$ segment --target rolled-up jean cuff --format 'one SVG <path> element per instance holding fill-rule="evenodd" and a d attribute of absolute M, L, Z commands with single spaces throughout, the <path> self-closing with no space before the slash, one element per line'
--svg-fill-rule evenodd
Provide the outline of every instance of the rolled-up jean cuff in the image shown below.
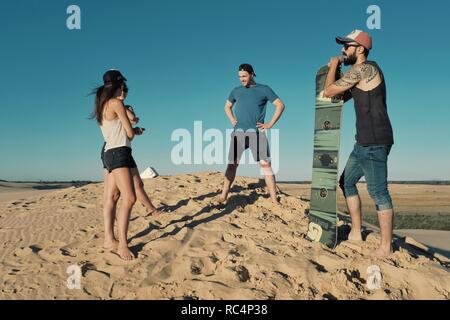
<path fill-rule="evenodd" d="M 357 196 L 359 195 L 358 190 L 355 188 L 345 188 L 345 198 L 347 198 Z"/>
<path fill-rule="evenodd" d="M 388 210 L 393 208 L 393 207 L 392 203 L 384 203 L 386 204 L 382 204 L 380 205 L 376 204 L 376 210 L 379 211 Z"/>

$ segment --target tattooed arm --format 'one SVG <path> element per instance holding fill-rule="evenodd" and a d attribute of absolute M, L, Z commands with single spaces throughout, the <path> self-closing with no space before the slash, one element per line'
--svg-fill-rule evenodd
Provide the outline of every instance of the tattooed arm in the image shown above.
<path fill-rule="evenodd" d="M 378 69 L 369 64 L 359 64 L 353 66 L 343 77 L 333 83 L 329 83 L 327 78 L 327 82 L 325 88 L 324 95 L 327 97 L 332 97 L 344 93 L 344 99 L 350 98 L 346 92 L 355 86 L 361 81 L 364 80 L 368 83 L 374 79 L 378 73 Z M 333 70 L 330 66 L 330 72 Z"/>

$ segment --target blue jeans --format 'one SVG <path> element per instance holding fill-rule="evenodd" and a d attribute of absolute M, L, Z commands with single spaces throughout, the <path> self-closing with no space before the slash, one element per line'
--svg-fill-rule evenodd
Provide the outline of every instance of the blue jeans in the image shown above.
<path fill-rule="evenodd" d="M 364 176 L 367 184 L 368 191 L 376 206 L 377 211 L 387 210 L 393 208 L 392 201 L 388 190 L 387 179 L 388 170 L 387 169 L 387 161 L 392 145 L 379 145 L 363 146 L 356 143 L 348 160 L 345 168 L 340 178 L 340 186 L 343 191 L 346 198 L 358 195 L 358 191 L 356 185 L 362 176 Z"/>

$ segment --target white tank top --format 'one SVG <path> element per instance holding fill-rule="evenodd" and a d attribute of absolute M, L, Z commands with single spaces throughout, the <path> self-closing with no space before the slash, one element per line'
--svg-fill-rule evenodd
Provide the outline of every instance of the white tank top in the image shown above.
<path fill-rule="evenodd" d="M 127 136 L 125 129 L 123 127 L 121 122 L 119 118 L 113 120 L 109 120 L 103 119 L 102 125 L 100 127 L 104 138 L 106 143 L 105 147 L 105 151 L 115 148 L 122 147 L 126 146 L 131 148 L 131 143 Z"/>

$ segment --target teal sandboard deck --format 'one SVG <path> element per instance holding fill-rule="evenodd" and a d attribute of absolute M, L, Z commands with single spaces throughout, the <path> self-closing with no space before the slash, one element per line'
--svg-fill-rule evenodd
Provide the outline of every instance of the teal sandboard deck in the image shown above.
<path fill-rule="evenodd" d="M 324 85 L 328 70 L 328 66 L 323 66 L 318 71 L 316 77 L 316 95 L 313 167 L 308 231 L 307 238 L 312 241 L 320 242 L 331 248 L 335 248 L 337 241 L 337 209 L 336 200 L 340 138 L 342 108 L 344 103 L 341 97 L 327 98 L 323 96 Z"/>

